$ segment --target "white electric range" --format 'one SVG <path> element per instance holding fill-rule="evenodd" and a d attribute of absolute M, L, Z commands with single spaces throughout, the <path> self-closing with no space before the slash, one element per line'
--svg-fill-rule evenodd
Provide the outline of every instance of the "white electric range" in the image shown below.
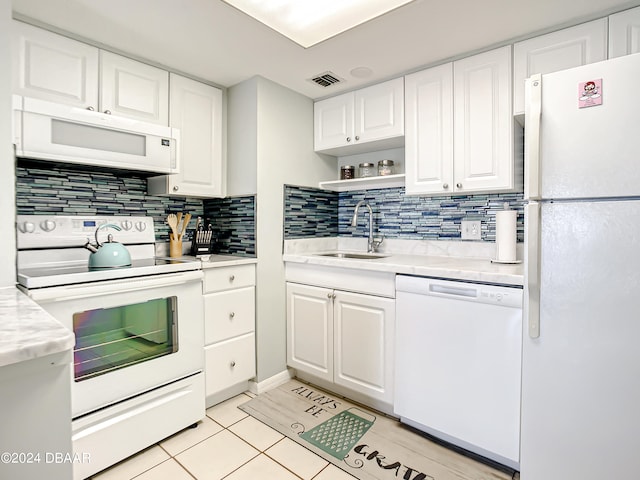
<path fill-rule="evenodd" d="M 90 455 L 91 462 L 74 464 L 74 479 L 85 478 L 196 422 L 205 416 L 204 387 L 202 270 L 200 261 L 155 256 L 155 236 L 153 218 L 120 216 L 63 216 L 19 215 L 17 219 L 18 287 L 75 334 L 75 341 L 71 379 L 73 453 Z M 109 233 L 130 252 L 132 265 L 94 269 L 88 267 L 89 250 L 82 246 L 89 240 L 94 241 L 99 226 L 98 240 L 104 242 Z"/>

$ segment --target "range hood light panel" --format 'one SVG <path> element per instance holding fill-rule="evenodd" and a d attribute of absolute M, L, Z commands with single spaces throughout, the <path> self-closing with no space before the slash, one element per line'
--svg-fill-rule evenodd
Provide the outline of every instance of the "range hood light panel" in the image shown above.
<path fill-rule="evenodd" d="M 303 0 L 224 0 L 225 2 L 289 38 L 303 47 L 307 48 L 408 3 L 414 0 L 324 0 L 319 2 Z"/>

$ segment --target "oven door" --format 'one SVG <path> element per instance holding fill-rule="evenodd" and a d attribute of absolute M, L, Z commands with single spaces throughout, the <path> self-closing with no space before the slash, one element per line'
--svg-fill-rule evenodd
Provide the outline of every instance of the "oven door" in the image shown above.
<path fill-rule="evenodd" d="M 72 370 L 72 413 L 74 418 L 154 389 L 203 370 L 203 302 L 201 282 L 203 275 L 201 270 L 76 285 L 29 290 L 28 295 L 75 334 L 74 363 Z"/>

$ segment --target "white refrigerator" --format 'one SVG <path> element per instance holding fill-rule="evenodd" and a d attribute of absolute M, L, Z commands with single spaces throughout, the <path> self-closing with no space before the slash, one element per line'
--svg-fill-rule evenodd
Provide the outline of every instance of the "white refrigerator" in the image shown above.
<path fill-rule="evenodd" d="M 528 79 L 525 124 L 525 285 L 521 431 L 521 480 L 591 480 L 640 478 L 640 54 L 637 54 Z"/>

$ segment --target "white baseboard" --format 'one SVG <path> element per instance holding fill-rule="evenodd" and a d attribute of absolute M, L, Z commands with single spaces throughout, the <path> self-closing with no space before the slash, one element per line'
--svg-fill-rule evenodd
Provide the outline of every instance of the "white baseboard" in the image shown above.
<path fill-rule="evenodd" d="M 288 369 L 275 375 L 260 382 L 249 381 L 249 391 L 254 394 L 259 395 L 257 394 L 263 393 L 279 386 L 285 383 L 290 380 L 293 376 L 290 370 Z"/>

